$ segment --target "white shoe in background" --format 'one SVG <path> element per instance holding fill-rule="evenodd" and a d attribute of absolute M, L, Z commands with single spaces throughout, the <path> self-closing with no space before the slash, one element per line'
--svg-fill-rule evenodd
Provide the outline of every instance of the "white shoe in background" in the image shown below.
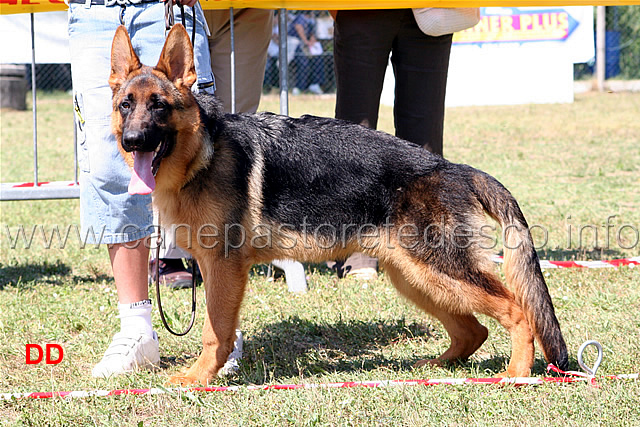
<path fill-rule="evenodd" d="M 318 95 L 323 94 L 323 92 L 319 84 L 311 84 L 308 89 L 311 92 Z"/>

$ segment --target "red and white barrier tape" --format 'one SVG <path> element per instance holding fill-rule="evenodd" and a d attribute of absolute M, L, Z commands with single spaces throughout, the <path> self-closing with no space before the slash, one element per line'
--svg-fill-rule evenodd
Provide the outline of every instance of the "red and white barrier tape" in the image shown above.
<path fill-rule="evenodd" d="M 542 269 L 573 268 L 615 268 L 621 266 L 629 266 L 631 267 L 640 266 L 640 257 L 634 257 L 630 258 L 609 260 L 587 261 L 555 261 L 541 260 L 540 265 Z M 492 259 L 499 264 L 504 262 L 503 256 L 495 256 Z"/>
<path fill-rule="evenodd" d="M 27 398 L 40 399 L 57 397 L 72 398 L 103 397 L 122 395 L 154 395 L 199 392 L 235 392 L 243 390 L 257 391 L 276 390 L 327 389 L 364 387 L 368 388 L 421 386 L 450 385 L 510 385 L 514 386 L 537 385 L 549 383 L 571 383 L 588 381 L 595 386 L 595 378 L 580 372 L 564 372 L 550 364 L 548 369 L 565 376 L 558 377 L 539 377 L 493 378 L 454 378 L 414 380 L 393 380 L 323 383 L 259 385 L 208 387 L 178 388 L 121 389 L 111 390 L 47 392 L 15 393 L 0 393 L 0 400 L 10 401 L 16 399 L 23 399 Z M 600 378 L 619 380 L 624 379 L 639 380 L 639 374 L 635 374 L 628 374 L 605 376 Z"/>
<path fill-rule="evenodd" d="M 79 183 L 74 181 L 41 181 L 36 185 L 32 182 L 12 183 L 2 184 L 8 188 L 29 188 L 33 187 L 36 188 L 40 187 L 44 188 L 55 187 L 66 187 L 79 186 Z"/>

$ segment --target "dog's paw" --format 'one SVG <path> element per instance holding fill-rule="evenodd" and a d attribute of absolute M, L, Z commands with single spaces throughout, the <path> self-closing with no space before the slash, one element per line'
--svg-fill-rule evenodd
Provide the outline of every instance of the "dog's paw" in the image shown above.
<path fill-rule="evenodd" d="M 200 380 L 196 377 L 183 374 L 176 374 L 178 375 L 171 376 L 168 381 L 168 384 L 182 386 L 190 386 L 197 385 L 201 384 Z"/>
<path fill-rule="evenodd" d="M 529 377 L 531 374 L 530 370 L 524 369 L 524 370 L 509 372 L 509 370 L 494 375 L 494 378 L 512 378 L 525 377 Z"/>
<path fill-rule="evenodd" d="M 445 365 L 444 364 L 441 360 L 437 359 L 424 359 L 416 362 L 413 366 L 413 368 L 419 368 L 425 366 L 439 367 L 443 367 Z"/>

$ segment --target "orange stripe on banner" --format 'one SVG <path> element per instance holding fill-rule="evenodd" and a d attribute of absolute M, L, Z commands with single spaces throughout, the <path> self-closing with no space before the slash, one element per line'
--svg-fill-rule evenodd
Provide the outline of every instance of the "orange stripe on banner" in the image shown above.
<path fill-rule="evenodd" d="M 370 9 L 381 9 L 427 7 L 485 7 L 498 6 L 513 7 L 536 6 L 563 6 L 600 5 L 607 6 L 640 4 L 640 0 L 487 0 L 483 1 L 471 0 L 411 0 L 401 1 L 379 0 L 330 0 L 326 1 L 310 0 L 201 0 L 202 8 L 209 9 L 248 8 L 276 9 L 323 10 Z M 33 13 L 39 12 L 62 11 L 67 10 L 67 5 L 61 0 L 0 0 L 0 14 Z"/>

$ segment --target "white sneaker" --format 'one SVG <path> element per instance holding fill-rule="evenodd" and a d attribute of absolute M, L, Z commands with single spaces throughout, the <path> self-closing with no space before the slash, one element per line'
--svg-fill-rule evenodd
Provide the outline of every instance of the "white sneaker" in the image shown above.
<path fill-rule="evenodd" d="M 218 374 L 220 376 L 229 376 L 234 374 L 239 371 L 239 362 L 242 358 L 243 352 L 243 338 L 241 330 L 236 330 L 236 339 L 234 343 L 234 348 L 224 365 L 219 371 Z"/>
<path fill-rule="evenodd" d="M 151 368 L 159 363 L 160 359 L 159 354 L 159 343 L 157 334 L 153 331 L 153 337 L 143 333 L 130 333 L 121 331 L 115 334 L 111 343 L 105 353 L 101 361 L 93 368 L 92 373 L 93 377 L 106 377 L 131 372 L 140 369 Z"/>
<path fill-rule="evenodd" d="M 320 84 L 311 84 L 308 88 L 309 91 L 313 93 L 319 95 L 324 93 L 319 85 Z"/>

